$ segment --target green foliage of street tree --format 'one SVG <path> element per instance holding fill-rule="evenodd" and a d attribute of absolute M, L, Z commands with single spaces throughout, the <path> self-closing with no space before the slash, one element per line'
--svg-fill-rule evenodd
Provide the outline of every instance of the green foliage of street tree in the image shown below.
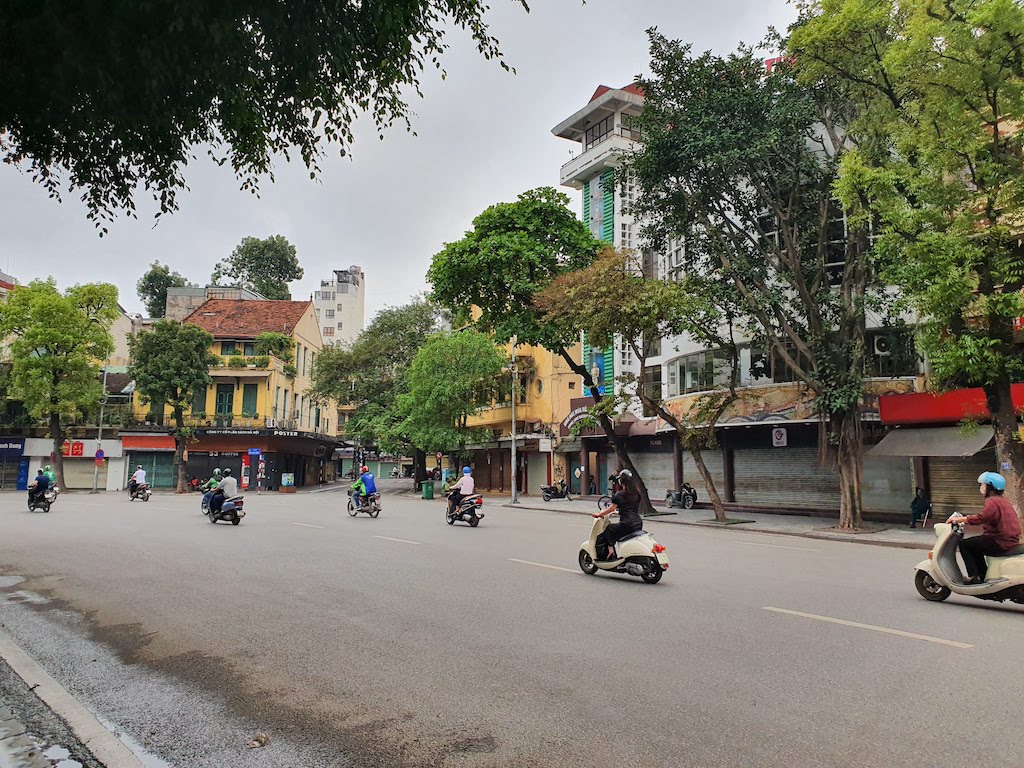
<path fill-rule="evenodd" d="M 148 316 L 152 318 L 164 318 L 166 311 L 166 304 L 168 288 L 194 286 L 184 276 L 155 260 L 148 270 L 139 280 L 136 286 L 139 297 L 143 302 Z"/>
<path fill-rule="evenodd" d="M 219 361 L 211 351 L 213 336 L 197 326 L 164 320 L 129 338 L 130 360 L 129 370 L 143 403 L 155 403 L 162 409 L 165 405 L 171 408 L 174 420 L 176 484 L 179 494 L 188 491 L 186 468 L 183 456 L 188 443 L 195 440 L 194 428 L 185 424 L 185 410 L 191 408 L 196 393 L 205 391 L 212 382 L 208 369 Z"/>
<path fill-rule="evenodd" d="M 560 275 L 587 267 L 603 246 L 569 210 L 569 197 L 551 188 L 539 188 L 522 193 L 515 202 L 492 205 L 473 220 L 473 227 L 461 240 L 448 244 L 434 257 L 427 277 L 432 286 L 432 298 L 457 315 L 469 316 L 478 310 L 477 328 L 492 335 L 495 342 L 505 343 L 515 339 L 518 343 L 541 346 L 560 356 L 581 379 L 595 401 L 594 416 L 609 438 L 620 462 L 634 473 L 642 490 L 644 511 L 651 511 L 647 490 L 626 449 L 624 437 L 616 433 L 612 420 L 615 404 L 613 394 L 601 395 L 589 369 L 573 358 L 569 349 L 579 341 L 573 330 L 545 320 L 542 312 L 534 305 L 535 296 Z"/>
<path fill-rule="evenodd" d="M 99 375 L 102 363 L 115 348 L 109 329 L 119 313 L 117 288 L 111 284 L 99 283 L 74 286 L 61 294 L 52 278 L 46 281 L 37 280 L 11 291 L 6 302 L 0 304 L 0 337 L 11 338 L 10 348 L 11 356 L 10 395 L 22 401 L 30 416 L 47 421 L 55 457 L 54 468 L 57 484 L 65 488 L 61 448 L 65 438 L 64 423 L 81 415 L 97 404 L 102 395 Z"/>
<path fill-rule="evenodd" d="M 873 217 L 881 223 L 880 252 L 885 255 L 885 276 L 899 287 L 919 317 L 920 343 L 931 361 L 934 383 L 941 388 L 983 387 L 994 431 L 997 458 L 1008 481 L 1008 496 L 1024 514 L 1024 454 L 1018 434 L 1018 416 L 1011 399 L 1011 385 L 1024 377 L 1024 351 L 1014 340 L 1014 321 L 1024 315 L 1024 132 L 1024 7 L 1011 0 L 946 0 L 942 2 L 895 3 L 890 0 L 825 0 L 801 5 L 801 20 L 789 40 L 799 74 L 814 87 L 825 81 L 861 108 L 854 129 L 865 138 L 844 157 L 837 189 L 845 205 L 862 219 Z"/>
<path fill-rule="evenodd" d="M 651 31 L 651 77 L 640 81 L 646 95 L 644 112 L 637 122 L 645 141 L 631 161 L 641 192 L 636 212 L 652 223 L 646 235 L 658 244 L 672 238 L 685 241 L 684 271 L 701 276 L 712 291 L 726 285 L 743 301 L 739 323 L 769 349 L 778 366 L 813 392 L 822 423 L 821 459 L 836 465 L 840 479 L 840 528 L 861 527 L 862 431 L 859 411 L 865 368 L 865 311 L 884 311 L 885 295 L 876 276 L 867 220 L 852 218 L 845 227 L 843 210 L 833 192 L 842 158 L 857 139 L 848 130 L 856 111 L 826 84 L 799 84 L 784 61 L 769 72 L 756 52 L 744 48 L 729 56 L 692 55 L 690 47 Z"/>
<path fill-rule="evenodd" d="M 639 370 L 646 370 L 650 341 L 684 334 L 706 347 L 727 350 L 730 372 L 726 388 L 700 396 L 685 413 L 666 407 L 660 388 L 647 387 L 641 379 L 627 375 L 622 382 L 627 405 L 635 396 L 649 412 L 654 413 L 673 427 L 680 450 L 690 452 L 707 491 L 717 520 L 726 523 L 727 517 L 719 492 L 703 458 L 703 449 L 714 445 L 716 424 L 729 405 L 736 401 L 739 370 L 738 348 L 732 333 L 730 297 L 726 290 L 711 290 L 694 275 L 680 282 L 651 279 L 643 276 L 641 256 L 608 248 L 589 267 L 557 277 L 535 297 L 534 305 L 543 313 L 543 320 L 578 336 L 582 332 L 599 345 L 613 344 L 617 338 L 628 345 L 639 362 Z"/>
<path fill-rule="evenodd" d="M 368 115 L 380 133 L 397 122 L 410 128 L 409 93 L 417 93 L 424 68 L 439 68 L 450 30 L 466 30 L 482 55 L 509 70 L 485 21 L 488 6 L 473 0 L 390 0 L 385 3 L 355 3 L 332 0 L 256 0 L 244 3 L 194 3 L 181 0 L 159 0 L 147 3 L 83 5 L 44 2 L 0 5 L 0 29 L 4 29 L 0 68 L 5 74 L 0 92 L 0 158 L 24 166 L 57 198 L 65 184 L 81 195 L 93 220 L 109 219 L 118 209 L 134 213 L 136 190 L 144 187 L 166 213 L 177 209 L 177 193 L 186 188 L 184 169 L 198 146 L 219 165 L 230 164 L 244 189 L 257 191 L 259 177 L 271 175 L 274 156 L 296 154 L 316 177 L 324 147 L 336 147 L 344 156 L 353 142 L 353 123 L 359 115 Z"/>
<path fill-rule="evenodd" d="M 418 349 L 409 369 L 408 378 L 409 391 L 398 398 L 399 411 L 404 417 L 400 430 L 412 444 L 425 451 L 461 452 L 469 441 L 478 431 L 467 427 L 467 419 L 498 398 L 502 374 L 507 361 L 489 336 L 471 329 L 444 333 L 432 336 Z"/>
<path fill-rule="evenodd" d="M 378 313 L 350 348 L 334 347 L 324 349 L 317 356 L 314 367 L 310 395 L 320 402 L 334 401 L 339 404 L 357 406 L 345 427 L 345 437 L 393 453 L 409 451 L 414 457 L 414 481 L 417 485 L 426 479 L 426 455 L 422 447 L 416 445 L 403 430 L 404 417 L 398 406 L 399 398 L 409 392 L 409 369 L 417 352 L 430 336 L 441 329 L 442 315 L 439 306 L 418 298 L 409 304 L 385 309 Z"/>
<path fill-rule="evenodd" d="M 286 334 L 274 332 L 262 332 L 255 337 L 254 344 L 256 354 L 265 356 L 274 355 L 288 364 L 294 360 L 294 349 L 291 337 Z"/>
<path fill-rule="evenodd" d="M 299 264 L 295 247 L 284 236 L 276 235 L 263 239 L 246 236 L 230 256 L 217 264 L 210 280 L 215 284 L 226 278 L 271 300 L 287 300 L 291 298 L 287 283 L 303 278 L 304 271 Z"/>

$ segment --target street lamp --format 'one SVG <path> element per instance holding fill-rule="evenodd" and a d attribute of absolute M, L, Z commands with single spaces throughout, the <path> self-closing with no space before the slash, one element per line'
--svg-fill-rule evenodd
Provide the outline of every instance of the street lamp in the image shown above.
<path fill-rule="evenodd" d="M 105 404 L 107 400 L 107 376 L 109 365 L 109 356 L 104 363 L 102 382 L 102 392 L 100 401 L 99 422 L 97 429 L 97 450 L 102 449 L 102 439 Z M 91 493 L 98 493 L 98 480 L 99 476 L 100 460 L 96 459 L 94 467 L 94 475 Z"/>
<path fill-rule="evenodd" d="M 512 377 L 511 410 L 511 480 L 512 484 L 511 495 L 511 504 L 518 504 L 517 449 L 516 441 L 517 437 L 516 412 L 516 407 L 518 376 L 518 372 L 516 364 L 516 355 L 517 337 L 513 336 L 511 341 L 512 351 L 511 363 L 509 367 Z"/>

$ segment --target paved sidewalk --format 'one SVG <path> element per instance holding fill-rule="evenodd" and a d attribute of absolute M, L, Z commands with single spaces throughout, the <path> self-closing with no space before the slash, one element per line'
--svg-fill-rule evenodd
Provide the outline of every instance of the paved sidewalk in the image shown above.
<path fill-rule="evenodd" d="M 837 519 L 799 515 L 730 511 L 729 517 L 751 522 L 729 525 L 715 524 L 712 509 L 699 507 L 694 509 L 673 509 L 671 514 L 660 514 L 647 519 L 671 524 L 692 525 L 736 531 L 757 532 L 915 549 L 930 550 L 934 541 L 934 530 L 930 527 L 912 529 L 891 524 L 870 522 L 865 525 L 871 532 L 859 533 L 845 533 L 834 530 Z M 504 507 L 584 514 L 592 514 L 597 508 L 596 502 L 591 500 L 553 500 L 547 503 L 538 497 L 521 497 L 519 505 L 512 505 L 504 499 L 500 502 Z M 655 506 L 660 512 L 665 507 Z M 498 500 L 492 496 L 491 504 Z"/>

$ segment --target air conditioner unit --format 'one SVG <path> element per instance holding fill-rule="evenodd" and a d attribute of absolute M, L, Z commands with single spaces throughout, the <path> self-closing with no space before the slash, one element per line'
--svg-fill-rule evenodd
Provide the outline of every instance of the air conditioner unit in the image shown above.
<path fill-rule="evenodd" d="M 266 427 L 272 429 L 277 427 L 276 419 L 272 418 L 266 418 Z"/>
<path fill-rule="evenodd" d="M 873 351 L 876 356 L 885 357 L 890 356 L 894 345 L 892 337 L 888 336 L 876 336 L 873 340 Z"/>

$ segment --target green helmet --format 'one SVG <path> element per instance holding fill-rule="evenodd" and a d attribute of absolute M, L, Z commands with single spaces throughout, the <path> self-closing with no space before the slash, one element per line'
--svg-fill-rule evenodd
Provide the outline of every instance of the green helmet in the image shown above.
<path fill-rule="evenodd" d="M 51 465 L 47 464 L 48 465 L 45 465 L 44 471 L 51 471 Z"/>
<path fill-rule="evenodd" d="M 220 468 L 215 468 L 213 471 L 214 476 L 219 476 L 223 473 L 222 472 Z"/>

